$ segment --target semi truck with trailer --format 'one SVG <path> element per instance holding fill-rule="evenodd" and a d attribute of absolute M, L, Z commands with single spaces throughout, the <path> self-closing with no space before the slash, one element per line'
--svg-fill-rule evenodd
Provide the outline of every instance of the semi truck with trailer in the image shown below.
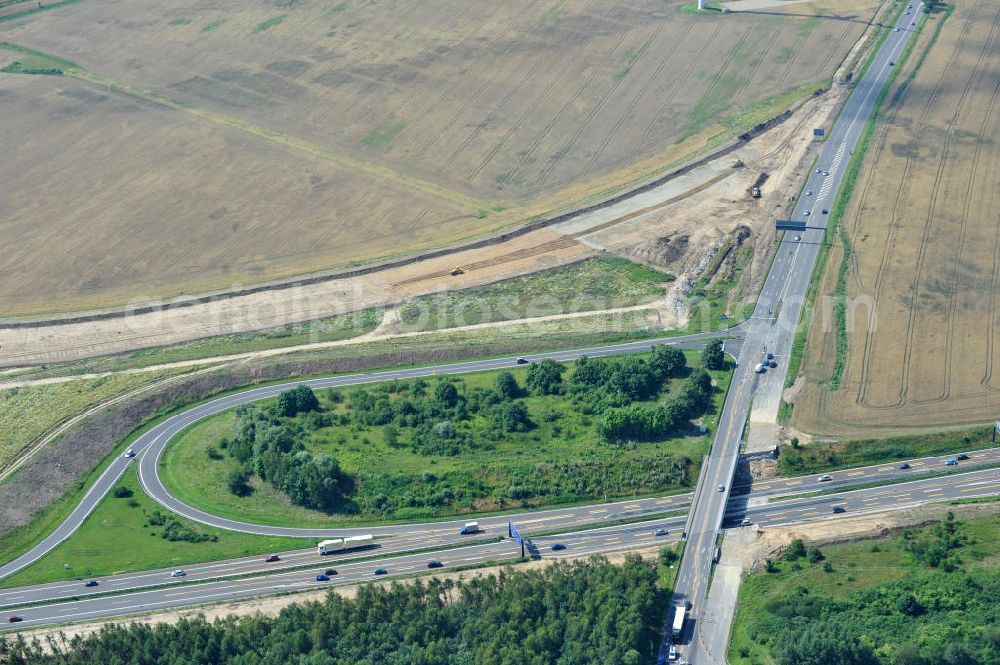
<path fill-rule="evenodd" d="M 350 536 L 343 538 L 324 540 L 318 544 L 318 555 L 324 555 L 342 551 L 369 547 L 374 545 L 374 537 L 368 533 L 368 535 Z"/>
<path fill-rule="evenodd" d="M 675 605 L 675 612 L 672 627 L 672 638 L 675 642 L 680 639 L 682 634 L 687 611 L 686 605 Z"/>

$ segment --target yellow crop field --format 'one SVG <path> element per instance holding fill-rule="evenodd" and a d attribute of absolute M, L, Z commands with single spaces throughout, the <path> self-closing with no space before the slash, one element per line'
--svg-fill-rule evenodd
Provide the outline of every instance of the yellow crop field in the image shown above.
<path fill-rule="evenodd" d="M 805 388 L 795 401 L 795 425 L 810 431 L 841 433 L 889 427 L 939 426 L 996 419 L 1000 411 L 1000 151 L 996 146 L 1000 123 L 1000 4 L 986 0 L 955 2 L 953 15 L 933 14 L 926 23 L 918 45 L 888 99 L 843 222 L 851 250 L 846 272 L 847 344 L 838 361 L 838 326 L 832 317 L 817 317 L 810 332 L 805 360 Z M 835 293 L 843 252 L 838 249 L 829 262 L 825 293 Z M 922 50 L 929 47 L 924 60 L 913 76 Z M 837 364 L 844 368 L 837 387 Z"/>
<path fill-rule="evenodd" d="M 77 0 L 0 22 L 0 141 L 4 146 L 0 216 L 5 249 L 0 258 L 0 316 L 77 309 L 254 283 L 416 251 L 505 227 L 652 173 L 740 133 L 826 81 L 865 28 L 877 0 L 824 0 L 784 9 L 698 16 L 678 0 L 515 0 L 493 3 L 446 0 L 129 1 Z"/>

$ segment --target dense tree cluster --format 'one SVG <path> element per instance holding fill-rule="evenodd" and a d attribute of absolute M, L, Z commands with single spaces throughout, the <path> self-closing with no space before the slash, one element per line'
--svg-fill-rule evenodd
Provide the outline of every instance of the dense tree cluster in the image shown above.
<path fill-rule="evenodd" d="M 314 413 L 303 421 L 282 419 L 290 410 L 296 414 L 318 408 L 318 401 L 309 387 L 301 386 L 280 395 L 273 409 L 264 409 L 254 406 L 240 407 L 237 411 L 233 438 L 220 443 L 244 468 L 230 472 L 227 481 L 230 491 L 240 496 L 250 493 L 249 476 L 255 474 L 287 495 L 294 504 L 328 512 L 336 510 L 351 487 L 351 479 L 341 472 L 337 461 L 325 455 L 315 455 L 305 449 L 301 441 L 303 427 L 314 427 L 329 423 Z"/>
<path fill-rule="evenodd" d="M 950 517 L 928 529 L 904 532 L 900 537 L 903 546 L 924 568 L 901 580 L 885 582 L 850 592 L 842 599 L 812 594 L 802 585 L 765 605 L 765 611 L 753 617 L 747 627 L 747 635 L 768 647 L 776 665 L 994 665 L 1000 661 L 1000 571 L 962 570 L 958 556 L 966 539 L 960 524 Z M 787 549 L 783 558 L 796 562 L 805 556 L 811 564 L 823 560 L 823 554 L 796 541 Z M 957 564 L 945 573 L 947 560 Z"/>
<path fill-rule="evenodd" d="M 678 390 L 665 402 L 652 405 L 635 405 L 607 409 L 597 431 L 608 441 L 634 440 L 639 441 L 663 438 L 687 424 L 689 419 L 703 413 L 711 402 L 713 391 L 711 376 L 704 370 L 695 370 L 681 384 Z"/>
<path fill-rule="evenodd" d="M 720 370 L 725 368 L 725 357 L 722 339 L 714 339 L 708 343 L 701 353 L 701 363 L 703 368 L 710 370 Z"/>
<path fill-rule="evenodd" d="M 275 618 L 261 616 L 229 617 L 209 623 L 203 618 L 183 619 L 175 624 L 109 624 L 90 637 L 73 636 L 65 646 L 55 644 L 49 653 L 37 642 L 30 644 L 18 639 L 0 643 L 0 662 L 4 665 L 125 665 L 290 665 L 598 665 L 633 665 L 655 661 L 666 597 L 657 587 L 656 565 L 630 555 L 620 567 L 599 558 L 579 562 L 555 564 L 542 570 L 503 573 L 466 581 L 437 580 L 385 587 L 363 586 L 354 599 L 330 594 L 325 601 L 289 605 Z"/>

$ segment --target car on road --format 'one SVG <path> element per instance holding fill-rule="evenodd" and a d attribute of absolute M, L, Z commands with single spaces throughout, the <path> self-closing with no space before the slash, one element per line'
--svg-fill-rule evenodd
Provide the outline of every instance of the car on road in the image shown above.
<path fill-rule="evenodd" d="M 332 568 L 327 568 L 324 572 L 325 575 L 329 576 L 333 576 L 338 574 L 336 570 Z"/>
<path fill-rule="evenodd" d="M 894 32 L 900 32 L 900 28 L 898 27 L 897 26 L 894 30 Z"/>
<path fill-rule="evenodd" d="M 432 560 L 427 563 L 427 567 L 430 569 L 439 568 L 443 567 L 443 563 L 440 561 L 436 560 Z"/>
<path fill-rule="evenodd" d="M 90 580 L 85 583 L 84 586 L 88 588 L 95 587 L 99 585 L 98 581 L 94 580 Z"/>
<path fill-rule="evenodd" d="M 665 536 L 669 533 L 667 530 L 663 528 L 659 528 L 654 531 L 653 534 L 655 537 Z"/>
<path fill-rule="evenodd" d="M 819 476 L 818 481 L 821 482 L 831 481 L 832 477 L 828 474 L 824 474 Z"/>
<path fill-rule="evenodd" d="M 516 357 L 516 363 L 519 364 L 528 364 L 528 360 L 526 358 L 522 357 L 518 357 L 517 359 Z"/>
<path fill-rule="evenodd" d="M 133 448 L 128 448 L 124 454 L 124 457 L 128 458 L 132 458 L 135 457 L 135 452 Z"/>
<path fill-rule="evenodd" d="M 725 491 L 725 486 L 720 484 L 717 488 L 717 491 L 720 492 L 720 493 Z"/>
<path fill-rule="evenodd" d="M 820 168 L 816 168 L 814 172 L 818 174 L 821 173 L 821 169 Z"/>
<path fill-rule="evenodd" d="M 743 518 L 740 524 L 742 527 L 750 526 L 754 523 L 748 518 Z"/>
<path fill-rule="evenodd" d="M 12 615 L 8 617 L 8 622 L 13 623 L 15 623 L 23 621 L 23 617 L 16 615 Z"/>
<path fill-rule="evenodd" d="M 826 215 L 827 213 L 828 215 L 828 210 L 826 209 L 822 209 L 822 214 Z"/>
<path fill-rule="evenodd" d="M 668 652 L 668 659 L 671 661 L 677 661 L 679 657 L 676 645 L 671 645 Z"/>
<path fill-rule="evenodd" d="M 767 364 L 772 369 L 777 367 L 777 362 L 774 360 L 769 360 Z"/>
<path fill-rule="evenodd" d="M 774 356 L 772 352 L 767 352 L 765 355 L 766 359 L 770 360 L 774 358 Z"/>
<path fill-rule="evenodd" d="M 280 561 L 280 557 L 279 556 L 275 554 L 270 554 L 272 555 L 267 556 L 265 560 L 268 563 Z"/>
<path fill-rule="evenodd" d="M 950 458 L 946 460 L 945 460 L 944 464 L 948 466 L 951 466 L 958 465 L 958 460 L 954 458 Z"/>
<path fill-rule="evenodd" d="M 799 242 L 801 240 L 801 236 L 798 236 L 798 235 L 794 237 L 794 241 L 797 242 Z"/>
<path fill-rule="evenodd" d="M 812 191 L 810 190 L 806 190 L 805 194 L 806 196 L 810 196 L 812 195 Z"/>
<path fill-rule="evenodd" d="M 804 216 L 809 216 L 811 215 L 811 211 L 809 210 L 807 210 L 803 212 Z"/>
<path fill-rule="evenodd" d="M 961 461 L 968 460 L 969 456 L 966 454 L 960 454 L 956 456 L 956 459 Z"/>
<path fill-rule="evenodd" d="M 759 363 L 755 365 L 754 370 L 756 373 L 761 374 L 765 373 L 767 369 L 767 366 L 763 363 Z"/>
<path fill-rule="evenodd" d="M 329 581 L 330 577 L 325 574 L 321 573 L 315 576 L 316 581 Z"/>
<path fill-rule="evenodd" d="M 836 514 L 846 513 L 846 508 L 842 506 L 832 506 L 832 512 Z"/>
<path fill-rule="evenodd" d="M 894 66 L 895 64 L 895 62 L 894 61 L 890 61 L 889 64 L 889 66 Z"/>
<path fill-rule="evenodd" d="M 386 569 L 382 567 L 377 567 L 374 571 L 374 575 L 385 575 L 388 573 L 387 569 Z"/>
<path fill-rule="evenodd" d="M 904 463 L 897 467 L 901 470 L 907 470 L 911 468 L 909 464 L 908 463 Z"/>
<path fill-rule="evenodd" d="M 823 171 L 822 175 L 825 176 L 829 176 L 829 172 L 825 171 Z"/>
<path fill-rule="evenodd" d="M 172 572 L 170 576 L 175 578 L 178 577 L 182 577 L 186 576 L 186 571 L 182 570 L 176 570 Z"/>
<path fill-rule="evenodd" d="M 551 550 L 556 551 L 558 551 L 565 550 L 567 546 L 561 543 L 555 543 L 551 545 Z"/>

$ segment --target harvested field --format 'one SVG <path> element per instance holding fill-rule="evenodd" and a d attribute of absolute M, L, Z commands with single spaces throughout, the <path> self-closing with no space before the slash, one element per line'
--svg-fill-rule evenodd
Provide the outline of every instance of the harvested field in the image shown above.
<path fill-rule="evenodd" d="M 254 283 L 404 253 L 482 234 L 630 182 L 717 144 L 780 110 L 782 94 L 827 79 L 865 27 L 876 0 L 828 0 L 736 17 L 700 17 L 679 11 L 682 1 L 641 0 L 628 6 L 608 0 L 519 0 L 486 6 L 454 0 L 407 3 L 266 3 L 138 0 L 122 7 L 84 0 L 0 23 L 0 40 L 53 54 L 81 67 L 60 78 L 0 73 L 0 138 L 16 157 L 0 165 L 8 195 L 0 201 L 5 236 L 19 240 L 0 261 L 0 314 L 9 315 L 79 309 Z"/>
<path fill-rule="evenodd" d="M 820 306 L 809 335 L 800 394 L 795 398 L 794 421 L 797 428 L 812 432 L 847 433 L 882 427 L 913 428 L 995 420 L 1000 409 L 1000 191 L 1000 152 L 995 145 L 1000 132 L 1000 6 L 993 2 L 972 0 L 955 4 L 954 14 L 946 21 L 935 44 L 932 36 L 945 14 L 931 16 L 914 53 L 886 102 L 843 222 L 851 251 L 842 287 L 847 293 L 846 346 L 838 350 L 838 318 Z M 836 294 L 844 250 L 838 247 L 831 256 L 823 293 Z M 926 58 L 910 81 L 922 50 L 933 43 Z"/>

